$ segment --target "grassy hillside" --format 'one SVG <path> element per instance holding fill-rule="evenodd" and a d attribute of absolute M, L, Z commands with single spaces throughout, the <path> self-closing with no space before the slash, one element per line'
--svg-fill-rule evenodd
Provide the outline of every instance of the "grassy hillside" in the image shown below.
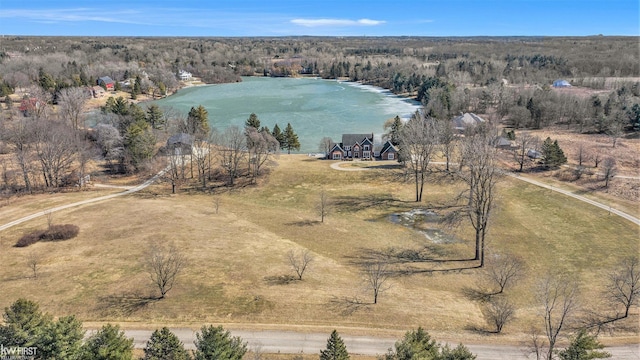
<path fill-rule="evenodd" d="M 204 323 L 258 324 L 262 326 L 298 325 L 361 328 L 363 332 L 386 329 L 403 331 L 420 325 L 439 335 L 439 339 L 486 336 L 472 329 L 488 329 L 480 311 L 481 304 L 466 297 L 464 290 L 478 284 L 478 270 L 471 269 L 449 272 L 431 272 L 426 270 L 452 268 L 473 264 L 469 262 L 443 263 L 424 262 L 395 264 L 393 268 L 406 274 L 390 279 L 391 287 L 380 296 L 378 305 L 371 305 L 372 295 L 365 286 L 358 262 L 369 255 L 391 250 L 417 252 L 438 258 L 467 259 L 473 256 L 472 230 L 465 220 L 458 229 L 445 229 L 464 241 L 448 244 L 435 243 L 416 230 L 387 221 L 389 214 L 419 208 L 442 209 L 461 188 L 457 182 L 437 173 L 427 185 L 423 204 L 413 202 L 412 182 L 402 182 L 402 171 L 393 167 L 354 172 L 332 170 L 329 162 L 294 155 L 281 157 L 271 175 L 261 185 L 221 193 L 219 213 L 215 212 L 212 195 L 180 193 L 172 196 L 168 185 L 156 185 L 138 194 L 56 213 L 54 223 L 72 223 L 81 227 L 78 238 L 58 243 L 38 243 L 27 248 L 11 247 L 23 233 L 47 226 L 44 217 L 4 231 L 0 248 L 0 308 L 23 296 L 38 301 L 45 310 L 56 315 L 77 314 L 87 322 L 117 321 L 144 324 L 175 324 L 199 326 Z M 516 321 L 505 326 L 503 339 L 517 340 L 539 321 L 532 294 L 537 279 L 550 270 L 563 269 L 580 277 L 583 282 L 583 305 L 594 309 L 606 269 L 628 254 L 639 253 L 638 226 L 604 211 L 507 177 L 499 184 L 499 199 L 488 236 L 490 249 L 512 252 L 524 258 L 529 269 L 527 277 L 510 293 L 518 309 Z M 150 300 L 155 291 L 142 267 L 146 249 L 152 241 L 173 242 L 182 249 L 189 264 L 165 300 Z M 316 257 L 302 281 L 284 281 L 293 273 L 284 256 L 289 250 L 308 249 Z M 0 209 L 0 223 L 6 223 L 29 211 L 51 204 L 51 200 L 43 198 L 20 201 Z M 323 188 L 335 204 L 325 223 L 320 223 L 314 208 Z M 43 258 L 40 276 L 34 280 L 26 262 L 27 255 L 35 252 Z M 638 313 L 625 323 L 637 331 Z"/>

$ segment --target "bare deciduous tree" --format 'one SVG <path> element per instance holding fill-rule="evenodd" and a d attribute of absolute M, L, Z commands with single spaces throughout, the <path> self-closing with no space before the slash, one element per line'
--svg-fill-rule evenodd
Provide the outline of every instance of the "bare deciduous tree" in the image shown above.
<path fill-rule="evenodd" d="M 82 124 L 82 116 L 84 112 L 84 107 L 89 97 L 87 90 L 80 87 L 62 88 L 58 93 L 58 103 L 60 107 L 61 114 L 64 120 L 69 122 L 74 130 L 78 130 Z"/>
<path fill-rule="evenodd" d="M 219 196 L 215 196 L 213 199 L 213 204 L 215 211 L 216 215 L 217 214 L 219 213 L 220 203 L 221 205 L 221 200 Z"/>
<path fill-rule="evenodd" d="M 272 155 L 275 155 L 279 149 L 279 141 L 267 130 L 259 131 L 251 126 L 244 129 L 247 133 L 247 142 L 249 154 L 249 165 L 252 181 L 255 182 L 262 168 Z"/>
<path fill-rule="evenodd" d="M 584 142 L 579 142 L 577 151 L 576 155 L 576 159 L 578 163 L 578 166 L 582 167 L 584 162 L 586 162 L 589 158 L 589 154 L 585 145 Z"/>
<path fill-rule="evenodd" d="M 236 126 L 231 126 L 221 133 L 214 133 L 214 143 L 218 146 L 217 151 L 220 161 L 222 167 L 228 176 L 230 185 L 234 185 L 236 179 L 239 175 L 239 167 L 243 160 L 247 155 L 246 137 L 242 131 Z"/>
<path fill-rule="evenodd" d="M 602 166 L 603 175 L 603 179 L 605 182 L 605 188 L 608 188 L 609 183 L 615 176 L 617 172 L 617 164 L 615 158 L 611 157 L 608 157 L 604 159 Z"/>
<path fill-rule="evenodd" d="M 47 229 L 50 231 L 53 225 L 53 212 L 50 210 L 46 210 L 44 213 L 45 216 L 47 221 Z"/>
<path fill-rule="evenodd" d="M 544 328 L 546 339 L 546 352 L 545 356 L 547 360 L 553 360 L 555 348 L 555 346 L 562 331 L 572 319 L 572 317 L 578 308 L 578 299 L 579 295 L 578 286 L 575 280 L 567 276 L 552 274 L 547 274 L 539 283 L 535 294 L 537 301 L 542 308 L 542 315 L 544 322 Z"/>
<path fill-rule="evenodd" d="M 26 191 L 31 193 L 32 189 L 31 176 L 33 170 L 31 165 L 33 158 L 32 146 L 36 139 L 35 125 L 35 121 L 29 118 L 21 118 L 18 120 L 13 122 L 5 131 L 3 138 L 8 144 L 12 145 L 16 159 L 21 171 Z"/>
<path fill-rule="evenodd" d="M 605 296 L 611 305 L 616 311 L 615 319 L 620 319 L 628 317 L 630 308 L 638 303 L 640 296 L 640 264 L 638 256 L 634 255 L 622 260 L 608 275 Z M 621 314 L 617 310 L 621 307 L 624 309 Z"/>
<path fill-rule="evenodd" d="M 381 293 L 389 289 L 389 286 L 386 284 L 390 277 L 390 273 L 387 268 L 388 264 L 383 261 L 377 261 L 379 262 L 368 263 L 364 265 L 364 273 L 366 284 L 369 289 L 373 291 L 373 303 L 377 305 L 378 298 Z"/>
<path fill-rule="evenodd" d="M 539 143 L 539 139 L 526 132 L 523 132 L 516 137 L 515 143 L 516 145 L 513 151 L 513 155 L 515 160 L 519 167 L 519 172 L 523 171 L 525 165 L 529 159 L 528 152 L 530 149 L 535 150 Z"/>
<path fill-rule="evenodd" d="M 445 170 L 448 172 L 451 170 L 449 166 L 454 154 L 457 137 L 454 131 L 453 126 L 449 120 L 438 120 L 436 124 L 438 135 L 438 142 L 439 148 L 445 158 L 446 164 Z"/>
<path fill-rule="evenodd" d="M 296 273 L 299 280 L 302 280 L 303 275 L 311 263 L 314 259 L 308 250 L 302 250 L 298 251 L 290 250 L 287 254 L 287 259 L 289 263 Z"/>
<path fill-rule="evenodd" d="M 484 310 L 485 319 L 495 328 L 494 333 L 500 333 L 505 325 L 511 320 L 512 320 L 515 314 L 515 307 L 505 296 L 490 298 Z"/>
<path fill-rule="evenodd" d="M 198 173 L 198 178 L 201 183 L 203 188 L 207 187 L 206 186 L 207 175 L 209 168 L 210 163 L 209 158 L 211 155 L 211 147 L 209 142 L 201 139 L 196 139 L 192 147 L 192 157 L 195 162 Z"/>
<path fill-rule="evenodd" d="M 62 185 L 62 181 L 66 171 L 69 169 L 75 159 L 77 152 L 75 137 L 64 124 L 47 122 L 38 124 L 38 138 L 35 142 L 36 155 L 40 163 L 42 172 L 47 187 L 58 187 Z"/>
<path fill-rule="evenodd" d="M 488 257 L 486 263 L 486 267 L 484 272 L 484 276 L 491 285 L 497 289 L 491 291 L 490 295 L 495 295 L 502 294 L 506 288 L 513 285 L 524 275 L 524 262 L 518 257 L 513 255 L 496 253 Z"/>
<path fill-rule="evenodd" d="M 32 270 L 34 280 L 35 279 L 37 279 L 38 275 L 38 271 L 42 262 L 43 258 L 42 254 L 36 251 L 33 251 L 28 254 L 26 259 L 28 267 Z"/>
<path fill-rule="evenodd" d="M 329 156 L 328 155 L 331 150 L 333 143 L 332 139 L 329 137 L 323 137 L 320 142 L 318 147 L 319 151 L 323 153 L 325 156 Z"/>
<path fill-rule="evenodd" d="M 324 222 L 325 217 L 328 216 L 331 211 L 331 201 L 326 191 L 324 189 L 320 192 L 316 208 L 316 209 L 321 218 L 321 222 Z"/>
<path fill-rule="evenodd" d="M 171 290 L 177 277 L 186 265 L 186 258 L 174 244 L 163 245 L 156 243 L 151 245 L 145 257 L 147 270 L 153 283 L 160 292 L 160 299 L 164 298 L 167 292 Z"/>
<path fill-rule="evenodd" d="M 494 190 L 499 179 L 499 170 L 496 163 L 496 150 L 490 143 L 489 134 L 480 132 L 475 134 L 466 136 L 464 141 L 461 144 L 462 171 L 460 171 L 460 177 L 468 185 L 468 206 L 467 213 L 472 225 L 475 230 L 475 255 L 474 260 L 480 260 L 479 268 L 484 266 L 485 239 L 488 228 L 489 219 L 494 205 L 495 194 Z"/>
<path fill-rule="evenodd" d="M 400 137 L 400 148 L 401 158 L 404 163 L 410 170 L 414 178 L 415 186 L 416 202 L 421 202 L 428 168 L 437 142 L 437 133 L 434 120 L 429 118 L 425 118 L 422 113 L 416 112 L 408 122 L 403 126 Z"/>

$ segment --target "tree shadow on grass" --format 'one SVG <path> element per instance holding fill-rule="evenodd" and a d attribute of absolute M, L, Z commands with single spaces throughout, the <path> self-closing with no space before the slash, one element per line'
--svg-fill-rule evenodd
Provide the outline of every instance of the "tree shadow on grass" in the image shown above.
<path fill-rule="evenodd" d="M 299 280 L 297 277 L 290 275 L 276 275 L 272 276 L 268 276 L 264 277 L 264 280 L 267 284 L 272 286 L 277 285 L 286 285 L 290 284 Z"/>
<path fill-rule="evenodd" d="M 150 304 L 162 300 L 159 297 L 150 295 L 144 295 L 137 293 L 125 293 L 121 294 L 111 295 L 99 298 L 97 309 L 105 316 L 129 316 L 145 308 Z"/>
<path fill-rule="evenodd" d="M 496 294 L 476 288 L 468 287 L 464 286 L 466 287 L 463 287 L 462 292 L 469 300 L 481 302 L 483 303 L 489 301 L 493 295 L 497 295 Z"/>
<path fill-rule="evenodd" d="M 317 220 L 299 220 L 301 221 L 297 221 L 285 223 L 285 225 L 289 226 L 293 226 L 304 227 L 317 225 L 321 224 L 321 222 Z"/>
<path fill-rule="evenodd" d="M 450 253 L 435 244 L 425 246 L 421 249 L 406 249 L 393 247 L 381 250 L 371 249 L 360 249 L 355 256 L 347 256 L 352 264 L 363 267 L 372 263 L 387 263 L 390 267 L 387 271 L 390 276 L 404 276 L 418 274 L 453 273 L 459 273 L 465 270 L 474 269 L 478 267 L 477 261 L 471 258 L 452 258 Z"/>
<path fill-rule="evenodd" d="M 333 206 L 340 212 L 355 212 L 369 208 L 376 208 L 381 207 L 386 209 L 393 206 L 397 206 L 402 204 L 406 204 L 407 202 L 396 199 L 387 194 L 369 194 L 371 195 L 355 196 L 343 196 L 333 199 Z"/>
<path fill-rule="evenodd" d="M 339 297 L 333 296 L 328 304 L 329 308 L 343 316 L 349 316 L 360 310 L 367 310 L 372 303 L 362 301 L 356 297 L 352 298 L 346 297 Z"/>

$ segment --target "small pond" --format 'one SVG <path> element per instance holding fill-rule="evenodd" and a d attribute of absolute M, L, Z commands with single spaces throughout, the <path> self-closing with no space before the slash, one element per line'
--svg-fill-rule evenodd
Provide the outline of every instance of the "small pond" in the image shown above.
<path fill-rule="evenodd" d="M 390 222 L 410 228 L 411 228 L 423 235 L 430 241 L 437 244 L 446 244 L 457 243 L 461 241 L 460 239 L 437 228 L 437 224 L 439 223 L 441 217 L 434 211 L 426 209 L 412 209 L 411 211 L 390 214 L 387 218 Z"/>

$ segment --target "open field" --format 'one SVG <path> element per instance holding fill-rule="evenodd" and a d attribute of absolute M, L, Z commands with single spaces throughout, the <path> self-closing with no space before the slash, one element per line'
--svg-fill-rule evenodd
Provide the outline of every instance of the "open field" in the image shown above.
<path fill-rule="evenodd" d="M 388 215 L 418 208 L 444 209 L 462 187 L 447 175 L 436 174 L 428 181 L 423 204 L 413 203 L 413 183 L 401 183 L 401 171 L 391 166 L 363 172 L 343 172 L 330 169 L 331 162 L 312 159 L 302 155 L 282 155 L 271 175 L 260 186 L 219 193 L 221 211 L 215 212 L 212 195 L 180 193 L 172 196 L 168 184 L 157 184 L 135 195 L 56 213 L 54 223 L 80 225 L 79 237 L 60 243 L 39 243 L 23 249 L 11 246 L 25 232 L 46 227 L 46 219 L 40 218 L 4 231 L 0 248 L 0 283 L 2 287 L 1 308 L 22 296 L 39 302 L 44 310 L 56 315 L 77 314 L 88 323 L 115 321 L 130 327 L 178 326 L 197 327 L 206 323 L 220 323 L 239 328 L 345 329 L 340 332 L 386 334 L 398 337 L 406 330 L 422 325 L 440 341 L 521 343 L 532 325 L 542 323 L 532 297 L 537 279 L 549 271 L 559 270 L 574 274 L 583 281 L 583 308 L 596 309 L 606 270 L 626 255 L 639 253 L 638 227 L 621 218 L 566 197 L 507 177 L 500 183 L 498 203 L 488 237 L 490 248 L 517 254 L 526 260 L 529 275 L 509 294 L 518 307 L 517 318 L 505 327 L 503 335 L 488 335 L 480 304 L 465 297 L 464 290 L 478 284 L 478 270 L 470 269 L 447 272 L 428 271 L 470 266 L 473 262 L 437 263 L 428 262 L 396 263 L 393 268 L 405 274 L 390 279 L 390 287 L 373 306 L 371 291 L 366 291 L 358 262 L 368 255 L 390 250 L 418 251 L 440 259 L 467 259 L 473 256 L 472 229 L 466 224 L 452 231 L 461 241 L 447 244 L 435 243 L 413 229 L 388 222 Z M 154 291 L 142 266 L 146 249 L 152 241 L 175 242 L 189 259 L 187 268 L 165 300 L 150 299 Z M 302 281 L 287 281 L 292 272 L 285 258 L 288 250 L 309 249 L 316 258 Z M 632 317 L 621 322 L 614 338 L 602 337 L 603 343 L 636 342 L 638 334 L 638 312 L 635 308 Z M 0 209 L 0 224 L 55 203 L 20 201 Z M 323 188 L 335 204 L 325 223 L 320 223 L 314 207 Z M 43 259 L 39 278 L 33 280 L 25 258 L 32 252 L 40 253 Z M 55 196 L 79 196 L 74 193 Z"/>

